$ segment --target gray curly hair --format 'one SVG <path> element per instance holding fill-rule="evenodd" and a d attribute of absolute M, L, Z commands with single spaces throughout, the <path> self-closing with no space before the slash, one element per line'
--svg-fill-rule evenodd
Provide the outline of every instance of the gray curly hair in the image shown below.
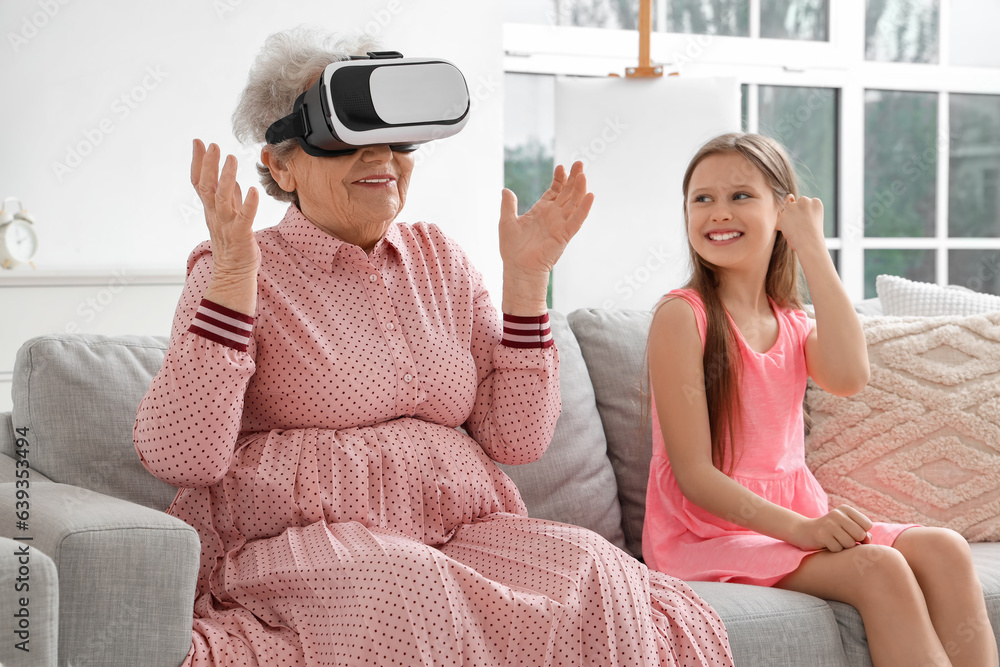
<path fill-rule="evenodd" d="M 299 27 L 269 35 L 265 41 L 248 75 L 248 79 L 232 117 L 234 135 L 244 145 L 264 143 L 266 130 L 275 121 L 291 113 L 296 98 L 305 91 L 330 63 L 348 59 L 352 55 L 362 55 L 369 51 L 379 50 L 378 44 L 367 34 L 344 36 L 331 35 L 315 28 Z M 297 193 L 284 191 L 272 177 L 268 168 L 258 162 L 257 170 L 265 192 L 277 200 L 298 204 Z M 280 164 L 289 159 L 299 147 L 296 139 L 290 139 L 270 146 L 271 155 Z"/>

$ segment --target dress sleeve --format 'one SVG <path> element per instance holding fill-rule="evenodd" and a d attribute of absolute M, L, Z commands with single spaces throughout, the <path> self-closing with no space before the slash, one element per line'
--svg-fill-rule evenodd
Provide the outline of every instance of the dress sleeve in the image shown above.
<path fill-rule="evenodd" d="M 245 391 L 255 369 L 254 360 L 253 318 L 225 308 L 203 298 L 211 277 L 212 259 L 210 247 L 206 243 L 197 247 L 190 256 L 185 286 L 174 317 L 170 339 L 164 362 L 139 405 L 134 431 L 134 444 L 143 465 L 156 477 L 175 486 L 188 488 L 213 485 L 225 475 L 231 463 L 240 431 Z"/>
<path fill-rule="evenodd" d="M 464 427 L 492 459 L 504 464 L 523 464 L 538 460 L 550 443 L 561 408 L 558 369 L 558 353 L 553 343 L 547 314 L 537 318 L 521 318 L 504 315 L 502 324 L 478 273 L 473 268 L 475 289 L 472 339 L 472 351 L 476 362 L 478 386 L 473 410 Z"/>

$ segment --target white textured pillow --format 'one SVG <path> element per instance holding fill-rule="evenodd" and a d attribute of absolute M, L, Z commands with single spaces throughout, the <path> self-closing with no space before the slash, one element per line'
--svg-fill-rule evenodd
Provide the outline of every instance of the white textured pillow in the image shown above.
<path fill-rule="evenodd" d="M 1000 312 L 977 316 L 862 318 L 872 375 L 867 388 L 849 398 L 830 395 L 810 381 L 807 396 L 813 425 L 805 443 L 806 461 L 829 496 L 831 505 L 850 504 L 873 520 L 950 527 L 972 541 L 1000 541 Z"/>
<path fill-rule="evenodd" d="M 876 290 L 883 309 L 883 314 L 889 316 L 942 316 L 955 315 L 962 316 L 983 314 L 1000 310 L 1000 297 L 976 292 L 959 286 L 950 286 L 944 287 L 934 284 L 912 281 L 897 276 L 879 275 L 876 279 Z"/>

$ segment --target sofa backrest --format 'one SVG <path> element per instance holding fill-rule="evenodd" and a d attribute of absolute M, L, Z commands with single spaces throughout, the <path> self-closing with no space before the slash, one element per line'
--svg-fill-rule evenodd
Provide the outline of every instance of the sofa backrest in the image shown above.
<path fill-rule="evenodd" d="M 516 466 L 500 465 L 516 484 L 531 516 L 582 526 L 595 531 L 620 548 L 626 548 L 615 472 L 610 459 L 601 417 L 596 405 L 595 390 L 579 344 L 564 315 L 550 310 L 550 324 L 558 353 L 562 408 L 551 443 L 543 456 L 536 462 Z"/>
<path fill-rule="evenodd" d="M 616 476 L 626 547 L 637 559 L 642 557 L 641 543 L 650 460 L 652 450 L 650 413 L 647 404 L 649 393 L 646 380 L 646 344 L 651 317 L 650 311 L 583 308 L 570 313 L 568 320 L 582 351 L 594 388 L 597 407 L 601 417 L 608 448 L 608 455 Z"/>
<path fill-rule="evenodd" d="M 162 363 L 168 340 L 164 337 L 126 336 L 113 337 L 90 334 L 52 334 L 36 337 L 26 342 L 17 353 L 12 384 L 12 428 L 27 428 L 31 467 L 54 481 L 81 487 L 134 502 L 155 509 L 166 510 L 178 489 L 155 478 L 143 468 L 134 449 L 132 431 L 139 402 Z M 6 447 L 10 439 L 3 438 Z"/>
<path fill-rule="evenodd" d="M 641 546 L 642 509 L 648 458 L 632 461 L 639 415 L 633 365 L 641 364 L 645 341 L 645 314 L 626 311 L 589 311 L 572 314 L 587 346 L 583 349 L 564 315 L 551 310 L 552 331 L 559 351 L 563 409 L 550 447 L 538 462 L 521 466 L 502 466 L 517 484 L 532 516 L 584 526 L 596 531 L 617 546 L 636 552 Z M 0 450 L 12 454 L 11 427 L 28 427 L 32 468 L 54 481 L 74 485 L 165 511 L 176 493 L 176 488 L 153 477 L 143 468 L 133 448 L 132 429 L 139 402 L 162 363 L 167 343 L 166 337 L 106 336 L 87 334 L 51 334 L 28 340 L 18 352 L 14 370 L 12 422 L 0 434 Z M 624 530 L 619 488 L 626 483 L 622 499 L 630 502 Z M 608 427 L 613 435 L 612 443 L 604 437 Z M 601 384 L 595 389 L 591 377 Z"/>

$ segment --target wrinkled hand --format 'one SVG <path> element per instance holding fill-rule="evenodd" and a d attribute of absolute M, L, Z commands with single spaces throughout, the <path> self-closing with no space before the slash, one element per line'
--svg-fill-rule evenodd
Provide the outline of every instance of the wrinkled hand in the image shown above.
<path fill-rule="evenodd" d="M 810 244 L 820 244 L 825 248 L 823 221 L 823 205 L 820 199 L 801 196 L 797 198 L 790 193 L 784 200 L 783 209 L 779 212 L 777 228 L 782 232 L 793 251 L 798 251 Z"/>
<path fill-rule="evenodd" d="M 240 187 L 236 181 L 237 161 L 233 155 L 227 156 L 220 177 L 219 170 L 220 148 L 213 143 L 206 149 L 202 141 L 195 138 L 191 168 L 191 181 L 203 205 L 212 245 L 213 261 L 213 279 L 226 278 L 256 277 L 260 259 L 260 251 L 252 230 L 252 226 L 259 202 L 257 190 L 251 186 L 244 201 Z"/>
<path fill-rule="evenodd" d="M 864 544 L 871 542 L 868 532 L 874 524 L 867 517 L 852 507 L 845 505 L 841 505 L 820 518 L 805 520 L 790 542 L 795 546 L 804 550 L 826 549 L 832 552 L 836 552 L 853 547 L 860 543 Z"/>
<path fill-rule="evenodd" d="M 523 216 L 517 216 L 517 198 L 510 189 L 503 190 L 499 228 L 499 247 L 505 270 L 521 275 L 534 275 L 545 274 L 545 278 L 563 252 L 570 239 L 577 233 L 589 213 L 594 197 L 593 193 L 588 193 L 582 162 L 577 161 L 573 165 L 567 178 L 563 165 L 556 166 L 551 186 Z"/>

